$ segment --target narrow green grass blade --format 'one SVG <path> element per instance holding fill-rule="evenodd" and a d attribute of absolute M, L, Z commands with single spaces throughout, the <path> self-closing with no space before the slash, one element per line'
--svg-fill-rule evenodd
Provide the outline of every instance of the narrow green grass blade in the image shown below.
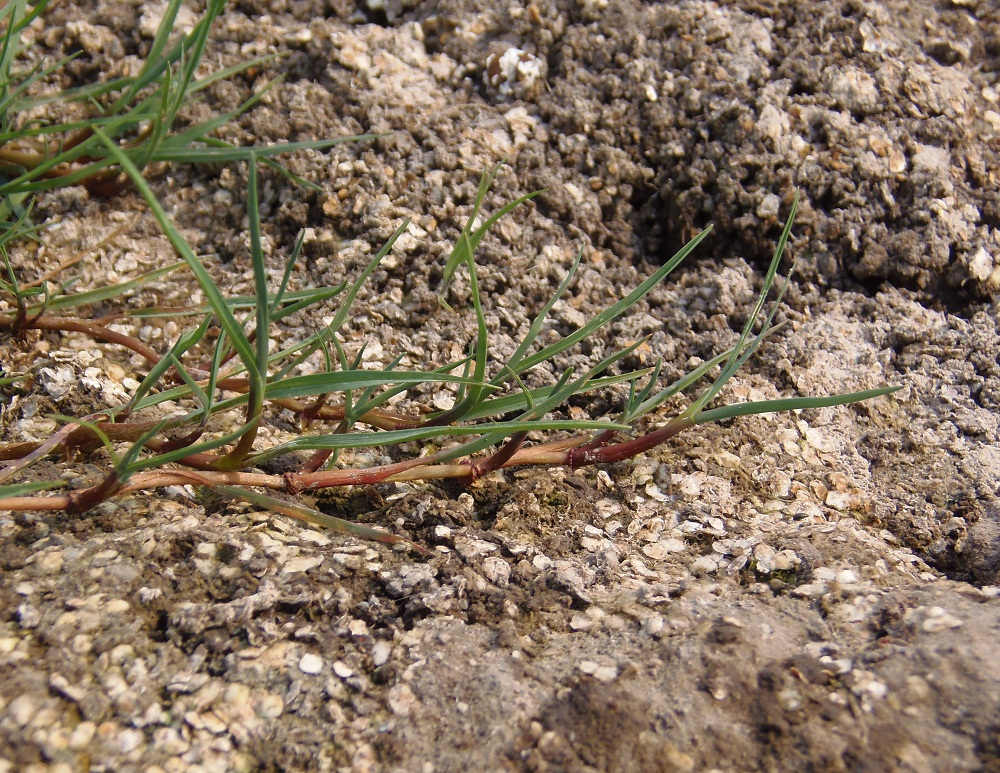
<path fill-rule="evenodd" d="M 471 425 L 452 425 L 361 433 L 314 435 L 301 437 L 252 456 L 245 461 L 249 467 L 292 452 L 306 450 L 353 449 L 394 446 L 404 443 L 473 435 L 486 435 L 507 436 L 524 431 L 597 431 L 612 430 L 627 431 L 630 426 L 607 421 L 579 420 L 552 420 L 548 421 L 517 421 Z"/>
<path fill-rule="evenodd" d="M 251 260 L 255 291 L 255 326 L 257 333 L 254 340 L 256 347 L 256 368 L 259 378 L 258 388 L 261 401 L 263 400 L 263 388 L 267 375 L 269 359 L 270 308 L 267 281 L 267 268 L 262 248 L 259 203 L 259 191 L 256 155 L 252 155 L 249 165 L 248 196 L 247 208 L 250 236 Z"/>
<path fill-rule="evenodd" d="M 473 384 L 468 386 L 467 393 L 454 407 L 444 413 L 440 420 L 446 424 L 461 419 L 469 409 L 478 404 L 481 400 L 485 386 L 486 372 L 489 360 L 489 346 L 488 329 L 479 288 L 477 271 L 472 247 L 468 245 L 469 238 L 464 232 L 459 238 L 460 242 L 466 242 L 465 261 L 469 275 L 470 289 L 477 325 L 477 333 L 473 361 Z"/>
<path fill-rule="evenodd" d="M 23 0 L 13 0 L 0 9 L 0 19 L 6 19 L 6 28 L 3 35 L 3 39 L 0 43 L 0 85 L 5 91 L 11 80 L 10 72 L 13 64 L 21 50 L 21 42 L 17 34 L 25 13 L 25 4 Z M 9 16 L 9 21 L 5 18 Z"/>
<path fill-rule="evenodd" d="M 121 137 L 128 129 L 148 119 L 155 120 L 155 115 L 134 110 L 125 115 L 96 119 L 84 122 L 93 134 L 81 143 L 47 158 L 0 187 L 0 196 L 11 194 L 45 190 L 75 184 L 89 177 L 114 163 L 113 158 L 102 158 L 80 167 L 71 172 L 57 175 L 51 179 L 40 179 L 44 175 L 63 164 L 71 164 L 82 158 L 104 155 L 102 137 Z M 142 149 L 123 150 L 111 142 L 115 154 L 129 153 L 137 156 L 141 155 Z"/>
<path fill-rule="evenodd" d="M 429 551 L 408 539 L 366 526 L 325 514 L 296 502 L 291 502 L 266 495 L 245 488 L 204 482 L 212 490 L 231 498 L 243 500 L 268 510 L 339 532 L 353 535 L 365 539 L 384 543 L 405 545 L 425 555 L 429 555 Z"/>
<path fill-rule="evenodd" d="M 56 413 L 49 417 L 64 424 L 61 430 L 46 441 L 47 443 L 65 432 L 67 434 L 78 427 L 84 427 L 96 436 L 115 465 L 119 464 L 119 458 L 116 453 L 112 441 L 97 422 L 93 420 L 95 414 L 80 418 Z"/>
<path fill-rule="evenodd" d="M 444 299 L 456 270 L 467 261 L 466 246 L 467 242 L 463 244 L 463 236 L 468 238 L 486 195 L 500 167 L 499 163 L 484 170 L 468 220 L 445 265 L 439 300 L 446 308 L 450 308 Z"/>
<path fill-rule="evenodd" d="M 4 499 L 12 497 L 19 497 L 31 494 L 40 491 L 64 487 L 67 483 L 60 481 L 45 481 L 39 482 L 24 483 L 0 486 L 0 498 Z"/>
<path fill-rule="evenodd" d="M 709 372 L 713 368 L 729 359 L 735 349 L 730 349 L 703 363 L 655 395 L 644 400 L 631 415 L 631 420 L 635 420 L 654 410 L 667 400 L 676 395 L 682 393 L 698 381 L 706 376 Z M 767 331 L 765 337 L 771 335 L 782 326 L 778 325 L 771 328 Z"/>
<path fill-rule="evenodd" d="M 869 390 L 819 397 L 784 398 L 736 404 L 700 412 L 693 419 L 696 424 L 701 424 L 729 419 L 734 417 L 793 410 L 821 408 L 849 404 L 858 402 L 893 393 L 900 390 L 902 386 L 888 386 Z"/>
<path fill-rule="evenodd" d="M 525 392 L 524 397 L 529 404 L 526 411 L 514 421 L 518 423 L 529 421 L 537 422 L 545 415 L 559 405 L 563 404 L 572 396 L 588 390 L 594 376 L 625 357 L 640 346 L 645 341 L 638 341 L 631 346 L 613 354 L 576 379 L 571 381 L 572 369 L 563 373 L 556 385 L 549 389 L 549 394 L 537 402 L 531 400 L 530 393 Z M 497 444 L 512 434 L 505 429 L 486 435 L 479 441 L 474 441 L 462 450 L 462 454 L 450 452 L 440 459 L 442 462 L 474 453 Z M 610 427 L 606 424 L 602 424 L 598 430 L 605 433 Z M 618 426 L 627 427 L 625 422 Z"/>
<path fill-rule="evenodd" d="M 167 143 L 159 148 L 153 155 L 153 160 L 158 161 L 187 163 L 228 163 L 249 160 L 251 154 L 263 159 L 304 149 L 323 150 L 340 144 L 374 138 L 379 135 L 357 135 L 332 139 L 278 143 L 251 148 L 233 147 L 174 147 L 173 143 Z"/>
<path fill-rule="evenodd" d="M 384 384 L 380 393 L 366 407 L 365 411 L 358 412 L 363 413 L 385 403 L 397 395 L 408 390 L 411 385 L 406 383 L 396 385 L 390 384 Z M 470 358 L 464 358 L 461 360 L 446 364 L 434 370 L 423 372 L 426 376 L 435 376 L 428 381 L 443 381 L 447 379 L 438 378 L 441 374 L 450 377 L 451 371 L 460 368 L 465 368 Z M 469 385 L 459 381 L 460 388 L 464 388 Z M 460 378 L 469 379 L 468 374 Z"/>
<path fill-rule="evenodd" d="M 353 410 L 347 413 L 353 425 L 361 416 L 385 403 L 389 399 L 382 394 L 375 396 L 378 389 L 375 385 L 365 389 L 359 397 Z M 405 355 L 400 354 L 386 366 L 386 372 L 393 372 Z"/>
<path fill-rule="evenodd" d="M 337 333 L 348 317 L 350 310 L 363 284 L 376 269 L 398 239 L 406 230 L 411 222 L 408 217 L 395 231 L 354 282 L 330 324 L 307 339 L 308 343 L 302 342 L 297 347 L 299 351 L 295 358 L 278 373 L 276 377 L 281 378 L 304 361 L 315 352 L 323 341 L 328 340 Z"/>
<path fill-rule="evenodd" d="M 43 69 L 40 61 L 28 73 L 19 77 L 19 81 L 13 90 L 7 91 L 6 87 L 9 82 L 5 78 L 3 85 L 0 89 L 0 93 L 5 95 L 0 102 L 0 116 L 6 117 L 10 113 L 17 113 L 25 110 L 23 95 L 31 86 L 34 82 L 43 80 L 64 67 L 81 54 L 74 53 Z"/>
<path fill-rule="evenodd" d="M 266 266 L 261 245 L 258 180 L 257 173 L 258 163 L 255 155 L 251 154 L 248 166 L 248 203 L 247 208 L 251 246 L 251 261 L 256 300 L 253 316 L 255 320 L 255 355 L 252 369 L 249 362 L 243 363 L 247 368 L 247 402 L 245 432 L 235 447 L 216 463 L 216 467 L 221 470 L 236 469 L 251 451 L 255 440 L 265 398 L 264 394 L 269 364 L 269 338 L 270 332 L 268 314 L 269 310 Z"/>
<path fill-rule="evenodd" d="M 18 218 L 13 223 L 5 224 L 5 229 L 0 236 L 0 250 L 4 250 L 4 259 L 7 260 L 6 247 L 7 243 L 13 240 L 19 239 L 26 235 L 28 231 L 33 231 L 38 229 L 27 224 L 34 206 L 34 201 L 29 201 L 25 206 Z M 13 276 L 11 266 L 7 264 L 8 272 Z"/>
<path fill-rule="evenodd" d="M 95 133 L 101 140 L 112 156 L 128 175 L 149 206 L 161 227 L 175 249 L 185 261 L 197 280 L 221 326 L 225 331 L 251 377 L 256 376 L 255 351 L 227 305 L 225 300 L 214 281 L 174 225 L 158 201 L 142 175 L 125 153 L 118 148 L 100 128 L 95 128 Z"/>
<path fill-rule="evenodd" d="M 324 287 L 285 292 L 280 302 L 284 304 L 272 316 L 272 321 L 276 321 L 311 305 L 339 295 L 347 287 L 345 283 L 335 287 Z M 179 309 L 167 308 L 150 308 L 124 311 L 125 315 L 131 317 L 159 317 L 200 316 L 212 311 L 208 305 Z M 232 310 L 252 309 L 257 301 L 254 296 L 230 296 L 225 299 L 227 304 Z M 276 296 L 269 295 L 269 301 L 273 309 Z"/>
<path fill-rule="evenodd" d="M 192 396 L 202 409 L 203 415 L 203 423 L 207 423 L 211 410 L 211 401 L 208 394 L 205 389 L 204 391 L 183 365 L 172 353 L 169 357 L 173 366 L 183 382 L 191 391 Z M 215 383 L 210 383 L 210 392 Z"/>
<path fill-rule="evenodd" d="M 5 83 L 10 82 L 10 68 L 22 51 L 24 47 L 19 37 L 19 33 L 29 25 L 46 10 L 50 0 L 41 0 L 28 12 L 25 0 L 13 0 L 0 9 L 0 19 L 9 15 L 3 40 L 0 44 L 0 75 Z"/>
<path fill-rule="evenodd" d="M 399 386 L 401 391 L 419 383 L 471 383 L 469 379 L 447 373 L 456 366 L 451 363 L 435 371 L 421 372 L 361 370 L 342 372 L 324 372 L 289 378 L 275 376 L 266 389 L 266 399 L 272 400 L 289 398 L 310 397 L 353 390 Z M 189 396 L 189 390 L 183 386 L 177 386 L 140 400 L 134 407 L 137 412 L 164 402 L 179 400 Z M 247 396 L 241 395 L 216 403 L 215 412 L 239 406 L 245 402 Z M 378 399 L 382 401 L 383 394 Z"/>
<path fill-rule="evenodd" d="M 493 416 L 502 416 L 506 414 L 525 411 L 532 407 L 530 403 L 540 403 L 552 394 L 554 387 L 528 389 L 528 394 L 520 392 L 496 398 L 487 399 L 471 410 L 464 417 L 464 421 L 474 421 Z M 631 381 L 650 373 L 650 368 L 646 370 L 595 379 L 591 380 L 586 387 L 578 391 L 577 394 L 584 394 Z"/>
<path fill-rule="evenodd" d="M 240 62 L 213 72 L 195 81 L 190 88 L 188 93 L 193 94 L 206 89 L 217 82 L 228 80 L 234 76 L 252 69 L 257 69 L 264 65 L 286 57 L 287 53 L 278 52 L 264 55 Z"/>
<path fill-rule="evenodd" d="M 200 142 L 221 147 L 238 147 L 212 137 L 216 130 L 229 123 L 250 110 L 254 105 L 258 103 L 274 82 L 272 82 L 230 111 L 220 114 L 175 133 L 165 140 L 158 149 L 165 152 L 182 150 L 192 148 L 194 143 Z"/>
<path fill-rule="evenodd" d="M 669 260 L 627 296 L 598 314 L 591 320 L 569 335 L 533 354 L 526 357 L 512 369 L 518 375 L 541 363 L 551 359 L 588 336 L 608 323 L 618 318 L 629 308 L 645 296 L 683 261 L 712 230 L 712 225 L 708 227 L 692 239 Z"/>
<path fill-rule="evenodd" d="M 448 305 L 444 298 L 459 266 L 467 263 L 491 226 L 518 206 L 542 194 L 545 191 L 536 191 L 522 196 L 506 205 L 491 216 L 477 229 L 473 232 L 472 227 L 478 215 L 486 194 L 491 186 L 500 165 L 496 164 L 483 173 L 472 211 L 459 239 L 446 262 L 439 297 L 440 302 L 448 309 Z"/>
<path fill-rule="evenodd" d="M 8 196 L 20 193 L 36 193 L 74 185 L 113 165 L 113 161 L 106 159 L 99 160 L 71 172 L 42 180 L 42 175 L 63 163 L 72 163 L 79 157 L 86 154 L 89 149 L 79 146 L 71 151 L 52 158 L 26 171 L 14 179 L 0 186 L 0 196 Z"/>
<path fill-rule="evenodd" d="M 17 109 L 25 111 L 51 104 L 65 104 L 75 102 L 92 102 L 104 95 L 120 91 L 129 86 L 133 82 L 134 78 L 119 78 L 103 82 L 83 85 L 48 93 L 23 97 L 17 102 Z M 79 54 L 73 54 L 58 64 L 61 65 L 76 58 Z M 51 127 L 62 131 L 62 123 Z"/>
<path fill-rule="evenodd" d="M 305 189 L 321 194 L 324 190 L 322 186 L 312 182 L 303 177 L 292 172 L 288 169 L 272 159 L 268 158 L 264 158 L 260 162 L 284 177 L 291 182 Z"/>
<path fill-rule="evenodd" d="M 350 370 L 346 371 L 325 372 L 286 378 L 267 384 L 265 395 L 267 399 L 295 398 L 342 392 L 350 390 L 362 390 L 372 387 L 392 386 L 402 384 L 411 385 L 442 382 L 462 384 L 475 384 L 474 380 L 444 373 L 372 370 Z"/>
<path fill-rule="evenodd" d="M 47 310 L 61 310 L 86 306 L 94 305 L 110 299 L 120 297 L 143 285 L 156 280 L 171 273 L 186 264 L 182 262 L 177 262 L 170 265 L 149 271 L 133 279 L 113 285 L 72 295 L 66 295 L 55 297 L 47 303 Z"/>
<path fill-rule="evenodd" d="M 90 129 L 95 125 L 106 126 L 113 121 L 118 125 L 127 125 L 126 119 L 120 118 L 111 119 L 104 117 L 93 117 L 64 123 L 39 125 L 33 124 L 14 130 L 9 129 L 4 133 L 0 135 L 0 143 L 5 144 L 22 140 L 41 140 L 52 135 L 57 135 L 49 140 L 58 139 L 60 135 L 70 134 L 79 131 Z"/>
<path fill-rule="evenodd" d="M 189 36 L 188 43 L 180 57 L 181 63 L 179 77 L 173 93 L 173 97 L 169 102 L 166 112 L 161 117 L 162 122 L 169 127 L 174 123 L 177 114 L 188 95 L 194 78 L 195 72 L 203 57 L 212 23 L 224 6 L 224 2 L 211 2 L 206 10 L 205 23 L 195 27 Z"/>
<path fill-rule="evenodd" d="M 790 235 L 798 205 L 798 199 L 796 195 L 764 280 L 762 289 L 743 329 L 738 343 L 731 351 L 730 356 L 722 372 L 708 389 L 684 412 L 684 416 L 693 418 L 714 398 L 745 361 L 745 347 L 767 298 L 769 292 L 775 280 L 776 273 Z M 750 354 L 758 346 L 763 337 L 759 336 L 750 347 Z M 761 334 L 768 328 L 766 322 Z M 773 310 L 768 321 L 773 317 Z"/>
<path fill-rule="evenodd" d="M 134 466 L 136 460 L 150 440 L 154 438 L 168 426 L 170 420 L 164 420 L 159 422 L 134 442 L 130 446 L 120 460 L 115 464 L 114 468 L 120 484 L 124 484 L 139 467 Z"/>
<path fill-rule="evenodd" d="M 196 454 L 207 452 L 236 441 L 246 433 L 248 425 L 244 424 L 226 435 L 173 451 L 137 460 L 130 465 L 128 471 L 130 475 L 143 469 L 158 468 L 170 463 L 179 461 Z"/>
<path fill-rule="evenodd" d="M 162 72 L 169 60 L 163 56 L 178 13 L 181 6 L 181 0 L 170 0 L 164 10 L 161 21 L 139 74 L 118 99 L 109 107 L 108 114 L 115 114 L 119 112 L 134 99 L 141 89 L 153 82 Z M 206 9 L 206 19 L 209 13 Z"/>
<path fill-rule="evenodd" d="M 210 325 L 210 318 L 206 318 L 196 330 L 186 332 L 180 335 L 165 357 L 155 364 L 140 383 L 126 408 L 126 412 L 134 411 L 148 393 L 170 368 L 174 362 L 179 362 L 184 353 L 204 338 Z"/>
<path fill-rule="evenodd" d="M 268 305 L 269 311 L 269 315 L 273 318 L 280 307 L 291 277 L 291 273 L 303 247 L 305 235 L 304 229 L 299 232 L 291 254 L 285 265 L 282 277 L 277 290 L 273 297 L 269 296 L 265 299 Z"/>
<path fill-rule="evenodd" d="M 587 389 L 593 378 L 626 357 L 646 342 L 644 338 L 609 356 L 574 380 L 569 380 L 570 370 L 565 373 L 566 378 L 564 384 L 557 383 L 550 394 L 544 399 L 539 401 L 517 420 L 521 421 L 541 417 L 558 406 L 564 403 L 573 396 Z"/>
<path fill-rule="evenodd" d="M 652 373 L 645 386 L 637 393 L 634 392 L 636 381 L 631 382 L 629 399 L 626 404 L 626 408 L 620 421 L 624 423 L 631 423 L 636 417 L 636 412 L 649 398 L 658 381 L 662 368 L 662 360 L 657 360 Z"/>
<path fill-rule="evenodd" d="M 520 362 L 539 334 L 549 313 L 555 304 L 567 290 L 581 263 L 584 252 L 582 247 L 578 252 L 576 257 L 567 274 L 553 295 L 533 321 L 527 333 L 522 340 L 515 352 L 506 363 L 506 369 L 511 373 L 518 373 L 517 366 Z M 501 383 L 506 380 L 503 370 L 492 383 Z"/>

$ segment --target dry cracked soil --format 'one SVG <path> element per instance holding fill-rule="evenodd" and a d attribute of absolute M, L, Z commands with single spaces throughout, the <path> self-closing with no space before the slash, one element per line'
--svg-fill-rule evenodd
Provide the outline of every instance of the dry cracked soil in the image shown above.
<path fill-rule="evenodd" d="M 413 366 L 461 357 L 475 333 L 467 279 L 456 279 L 450 312 L 436 302 L 444 261 L 472 206 L 481 172 L 506 159 L 484 206 L 488 213 L 530 190 L 546 192 L 499 223 L 476 254 L 496 356 L 508 355 L 584 247 L 583 265 L 549 327 L 564 334 L 633 287 L 709 221 L 716 227 L 694 256 L 624 318 L 564 357 L 559 367 L 597 362 L 615 347 L 649 336 L 631 367 L 662 361 L 670 379 L 736 341 L 795 193 L 802 203 L 790 247 L 798 262 L 779 318 L 786 322 L 727 389 L 729 401 L 901 385 L 901 392 L 860 405 L 750 418 L 693 429 L 643 457 L 603 468 L 511 470 L 470 485 L 388 484 L 318 498 L 329 512 L 388 527 L 433 548 L 427 559 L 172 488 L 110 501 L 83 515 L 0 513 L 0 771 L 15 771 L 1000 771 L 1000 305 L 1000 8 L 991 0 L 736 0 L 374 1 L 250 0 L 231 3 L 217 23 L 204 62 L 213 70 L 273 52 L 282 56 L 209 88 L 188 119 L 231 109 L 275 76 L 283 76 L 259 105 L 220 133 L 239 145 L 377 132 L 378 138 L 288 157 L 288 168 L 321 187 L 313 193 L 266 169 L 263 173 L 264 242 L 277 280 L 299 230 L 306 232 L 292 287 L 336 284 L 356 274 L 406 216 L 413 224 L 361 294 L 344 342 L 377 365 L 400 354 Z M 144 364 L 75 333 L 0 340 L 3 367 L 34 377 L 5 390 L 0 425 L 4 443 L 51 433 L 54 413 L 86 413 L 121 401 Z M 102 199 L 69 187 L 39 199 L 45 242 L 12 255 L 27 278 L 122 229 L 70 270 L 81 289 L 123 280 L 175 258 L 135 192 Z M 150 174 L 157 195 L 228 294 L 250 292 L 245 169 L 169 167 Z M 132 72 L 148 49 L 162 4 L 100 1 L 57 4 L 29 30 L 34 58 L 74 55 L 62 87 Z M 191 278 L 176 274 L 93 312 L 186 303 L 198 292 Z M 180 330 L 173 318 L 121 323 L 161 350 Z M 93 481 L 102 460 L 50 461 L 69 482 Z M 616 392 L 576 400 L 570 415 L 607 414 L 624 396 Z M 277 343 L 309 332 L 312 319 L 291 320 L 274 334 Z M 272 415 L 266 433 L 290 432 L 288 417 Z M 553 383 L 555 372 L 540 368 L 531 384 Z"/>

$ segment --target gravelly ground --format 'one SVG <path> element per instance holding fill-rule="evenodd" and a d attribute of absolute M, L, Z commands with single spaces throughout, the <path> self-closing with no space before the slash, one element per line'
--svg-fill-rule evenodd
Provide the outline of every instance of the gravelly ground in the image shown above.
<path fill-rule="evenodd" d="M 263 199 L 276 277 L 300 228 L 308 229 L 298 284 L 336 283 L 357 272 L 405 216 L 415 223 L 362 295 L 347 344 L 366 342 L 374 362 L 405 352 L 411 366 L 462 356 L 474 328 L 464 279 L 452 291 L 454 315 L 435 302 L 444 259 L 469 211 L 482 169 L 506 157 L 486 211 L 533 189 L 548 192 L 504 221 L 477 254 L 497 356 L 510 352 L 585 244 L 583 268 L 553 322 L 563 333 L 635 285 L 709 220 L 717 229 L 696 255 L 644 304 L 559 365 L 596 362 L 617 345 L 650 334 L 647 362 L 661 356 L 669 379 L 734 342 L 795 191 L 802 195 L 784 329 L 735 382 L 728 399 L 826 393 L 896 383 L 904 390 L 866 405 L 750 419 L 694 430 L 647 457 L 601 470 L 525 470 L 492 475 L 467 491 L 443 485 L 386 485 L 326 502 L 367 522 L 386 524 L 436 549 L 429 561 L 171 491 L 110 502 L 84 517 L 0 514 L 0 771 L 85 770 L 711 770 L 1000 771 L 1000 537 L 998 415 L 1000 244 L 1000 15 L 987 0 L 933 3 L 603 2 L 510 5 L 448 0 L 429 6 L 391 0 L 378 11 L 335 2 L 238 3 L 220 21 L 208 60 L 219 67 L 276 50 L 288 53 L 267 69 L 212 87 L 201 110 L 229 109 L 278 72 L 286 79 L 225 137 L 257 143 L 379 131 L 381 139 L 290 158 L 288 167 L 325 188 L 318 196 L 266 174 Z M 77 335 L 0 343 L 5 368 L 38 367 L 33 389 L 10 394 L 1 418 L 4 442 L 52 430 L 47 414 L 90 411 L 117 400 L 142 365 Z M 173 259 L 134 194 L 104 201 L 72 188 L 45 196 L 40 211 L 54 226 L 37 254 L 19 257 L 26 273 L 42 272 L 124 224 L 129 230 L 77 266 L 81 287 L 105 284 Z M 169 170 L 153 180 L 167 208 L 229 292 L 248 292 L 242 170 Z M 39 51 L 82 52 L 69 69 L 81 82 L 134 65 L 156 23 L 152 5 L 98 2 L 57 6 L 37 29 Z M 121 302 L 136 306 L 190 299 L 188 280 L 173 278 Z M 171 322 L 137 331 L 156 346 L 177 335 Z M 613 394 L 575 406 L 590 414 L 613 406 Z M 300 319 L 275 335 L 291 341 L 310 325 Z M 83 479 L 96 468 L 66 463 L 62 469 Z"/>

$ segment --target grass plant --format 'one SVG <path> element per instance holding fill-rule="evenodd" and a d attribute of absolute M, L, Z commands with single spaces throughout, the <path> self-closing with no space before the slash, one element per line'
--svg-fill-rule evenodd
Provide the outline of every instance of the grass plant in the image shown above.
<path fill-rule="evenodd" d="M 239 67 L 198 78 L 197 73 L 212 24 L 224 3 L 212 0 L 191 33 L 170 42 L 180 0 L 170 1 L 145 63 L 136 76 L 49 94 L 35 88 L 66 62 L 25 67 L 21 33 L 48 5 L 15 0 L 0 9 L 3 32 L 0 73 L 0 294 L 12 311 L 0 315 L 0 332 L 23 337 L 34 331 L 78 332 L 142 356 L 148 371 L 126 404 L 67 419 L 46 441 L 0 444 L 0 510 L 55 510 L 83 513 L 112 497 L 174 485 L 197 485 L 292 517 L 366 537 L 423 549 L 409 540 L 321 513 L 292 499 L 261 493 L 262 489 L 289 495 L 329 487 L 450 478 L 472 481 L 497 469 L 526 465 L 582 466 L 618 462 L 651 450 L 687 428 L 746 415 L 848 404 L 891 393 L 893 386 L 823 397 L 796 397 L 712 407 L 723 388 L 775 329 L 772 323 L 787 281 L 765 311 L 793 225 L 794 204 L 779 238 L 759 296 L 735 345 L 672 384 L 661 385 L 661 366 L 616 373 L 641 341 L 619 349 L 588 370 L 565 369 L 552 387 L 526 388 L 522 377 L 533 368 L 549 362 L 620 317 L 665 279 L 710 233 L 705 229 L 630 293 L 560 339 L 543 344 L 540 335 L 555 302 L 567 292 L 582 259 L 582 251 L 513 354 L 502 363 L 493 360 L 475 259 L 476 248 L 497 220 L 540 194 L 534 192 L 511 202 L 476 225 L 497 167 L 486 170 L 468 219 L 444 268 L 441 313 L 449 313 L 447 287 L 460 270 L 467 273 L 477 330 L 466 357 L 430 370 L 403 370 L 400 357 L 379 371 L 362 368 L 361 355 L 347 356 L 341 334 L 360 289 L 408 226 L 405 220 L 359 275 L 341 286 L 291 291 L 292 269 L 303 244 L 300 236 L 277 287 L 269 286 L 261 237 L 258 168 L 295 149 L 328 147 L 363 136 L 239 149 L 216 140 L 212 133 L 254 105 L 259 93 L 231 113 L 178 129 L 186 106 L 212 81 L 238 73 Z M 75 293 L 68 282 L 51 291 L 49 281 L 22 283 L 15 255 L 26 239 L 41 237 L 31 220 L 33 197 L 43 190 L 81 184 L 96 194 L 112 195 L 130 186 L 140 194 L 181 260 L 111 287 Z M 161 164 L 236 163 L 246 169 L 253 296 L 227 298 L 164 210 L 148 178 Z M 207 302 L 202 307 L 180 310 L 147 309 L 147 315 L 184 313 L 191 322 L 168 348 L 158 351 L 85 311 L 181 268 L 190 272 Z M 31 466 L 53 454 L 71 460 L 86 452 L 105 460 L 104 477 L 87 486 L 55 494 L 62 480 L 26 480 Z M 625 384 L 629 392 L 616 418 L 560 419 L 559 408 L 576 395 Z M 269 332 L 287 316 L 331 301 L 340 300 L 331 321 L 296 343 L 273 351 Z M 459 395 L 449 410 L 397 412 L 391 402 L 414 386 L 455 384 Z M 286 443 L 266 445 L 258 432 L 273 410 L 293 411 L 308 430 Z M 21 122 L 18 117 L 42 105 L 85 104 L 89 117 L 68 122 Z M 344 467 L 342 452 L 392 447 L 409 455 L 400 462 L 371 467 Z M 690 395 L 688 407 L 646 429 L 668 401 L 680 394 Z M 260 468 L 281 457 L 298 460 L 295 471 L 275 475 Z M 2 389 L 31 374 L 6 374 L 0 382 Z M 161 408 L 167 401 L 181 408 L 164 418 Z M 302 372 L 319 361 L 320 372 Z M 210 344 L 210 327 L 220 332 Z"/>

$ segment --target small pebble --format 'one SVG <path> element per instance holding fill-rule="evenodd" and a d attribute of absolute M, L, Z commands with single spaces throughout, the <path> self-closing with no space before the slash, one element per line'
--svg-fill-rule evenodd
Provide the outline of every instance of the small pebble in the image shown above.
<path fill-rule="evenodd" d="M 121 753 L 127 754 L 137 749 L 144 741 L 144 735 L 141 731 L 133 729 L 126 729 L 121 731 L 118 740 Z"/>
<path fill-rule="evenodd" d="M 153 740 L 155 748 L 159 751 L 172 755 L 178 755 L 187 752 L 190 748 L 190 744 L 182 738 L 177 730 L 171 727 L 160 727 L 154 733 Z"/>
<path fill-rule="evenodd" d="M 21 695 L 14 699 L 9 706 L 7 712 L 16 725 L 20 727 L 26 726 L 36 714 L 38 707 L 33 698 L 29 695 Z"/>
<path fill-rule="evenodd" d="M 388 697 L 388 704 L 393 713 L 397 715 L 404 716 L 410 713 L 417 701 L 416 697 L 409 685 L 405 683 L 401 683 L 394 686 L 390 689 Z"/>
<path fill-rule="evenodd" d="M 872 673 L 864 671 L 857 671 L 855 680 L 852 686 L 852 692 L 859 696 L 867 696 L 873 699 L 879 699 L 884 698 L 888 691 L 887 685 L 876 679 Z"/>
<path fill-rule="evenodd" d="M 578 668 L 584 673 L 591 676 L 600 681 L 607 683 L 615 680 L 618 675 L 617 669 L 613 666 L 602 666 L 592 661 L 586 660 L 578 662 Z"/>
<path fill-rule="evenodd" d="M 509 563 L 503 559 L 498 557 L 488 557 L 484 559 L 482 566 L 483 573 L 490 582 L 497 586 L 502 588 L 508 585 L 512 569 Z"/>
<path fill-rule="evenodd" d="M 928 633 L 937 633 L 948 629 L 962 627 L 963 621 L 950 614 L 944 609 L 938 606 L 931 606 L 926 609 L 926 616 L 921 626 L 921 630 Z"/>
<path fill-rule="evenodd" d="M 312 555 L 314 556 L 298 556 L 287 561 L 281 570 L 284 573 L 306 572 L 320 565 L 323 560 L 323 556 Z"/>
<path fill-rule="evenodd" d="M 587 631 L 592 629 L 596 624 L 594 620 L 580 614 L 575 614 L 570 620 L 569 624 L 571 629 L 575 631 Z"/>
<path fill-rule="evenodd" d="M 304 673 L 312 675 L 320 673 L 323 667 L 323 661 L 321 657 L 313 653 L 306 653 L 301 659 L 299 663 L 299 669 Z"/>
<path fill-rule="evenodd" d="M 74 728 L 70 736 L 69 743 L 69 747 L 75 751 L 80 751 L 87 748 L 91 743 L 96 733 L 97 728 L 95 723 L 91 721 L 83 721 Z"/>
<path fill-rule="evenodd" d="M 335 674 L 342 679 L 346 679 L 352 677 L 355 672 L 351 667 L 342 661 L 339 660 L 334 662 L 332 667 Z"/>
<path fill-rule="evenodd" d="M 280 695 L 272 693 L 266 693 L 260 697 L 257 701 L 256 709 L 259 716 L 266 719 L 276 719 L 282 715 L 284 708 L 284 702 Z"/>
<path fill-rule="evenodd" d="M 377 667 L 384 665 L 390 658 L 392 650 L 392 645 L 386 641 L 377 641 L 372 648 L 372 656 L 373 664 Z"/>

